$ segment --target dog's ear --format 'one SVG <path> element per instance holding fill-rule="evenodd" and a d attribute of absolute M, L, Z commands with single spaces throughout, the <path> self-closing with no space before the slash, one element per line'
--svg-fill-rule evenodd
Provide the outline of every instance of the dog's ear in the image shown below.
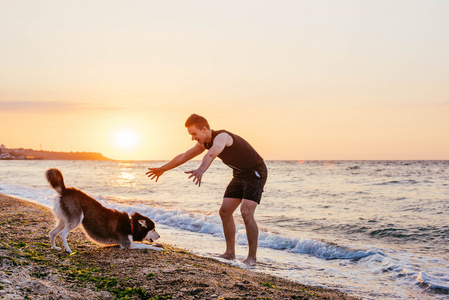
<path fill-rule="evenodd" d="M 146 220 L 141 220 L 143 219 L 139 220 L 138 219 L 138 223 L 144 228 L 147 228 L 147 225 Z"/>
<path fill-rule="evenodd" d="M 146 234 L 148 230 L 147 227 L 148 225 L 145 219 L 137 213 L 132 214 L 132 222 L 133 226 L 132 233 L 134 242 L 135 241 L 142 241 Z"/>
<path fill-rule="evenodd" d="M 136 212 L 135 212 L 130 216 L 133 218 L 141 218 L 144 217 L 140 214 Z"/>

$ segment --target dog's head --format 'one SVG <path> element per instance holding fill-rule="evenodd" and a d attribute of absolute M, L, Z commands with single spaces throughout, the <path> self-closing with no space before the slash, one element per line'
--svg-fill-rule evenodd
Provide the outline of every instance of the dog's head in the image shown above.
<path fill-rule="evenodd" d="M 147 217 L 143 216 L 136 212 L 131 215 L 131 219 L 133 227 L 133 240 L 136 241 L 142 241 L 146 239 L 151 242 L 158 239 L 160 237 L 159 235 L 155 230 L 155 224 L 152 220 Z"/>

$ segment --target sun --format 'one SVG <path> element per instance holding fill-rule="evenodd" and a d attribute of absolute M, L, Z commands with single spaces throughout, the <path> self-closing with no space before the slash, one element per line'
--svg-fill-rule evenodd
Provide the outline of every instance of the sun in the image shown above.
<path fill-rule="evenodd" d="M 128 129 L 123 129 L 116 131 L 113 135 L 113 139 L 115 146 L 116 146 L 123 149 L 129 149 L 135 147 L 138 143 L 140 139 L 139 136 L 136 131 L 135 131 Z"/>

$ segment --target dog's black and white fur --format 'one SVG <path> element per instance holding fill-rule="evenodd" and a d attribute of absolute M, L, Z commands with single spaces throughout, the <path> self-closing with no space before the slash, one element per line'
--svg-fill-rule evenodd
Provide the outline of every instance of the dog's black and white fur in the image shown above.
<path fill-rule="evenodd" d="M 133 242 L 146 239 L 151 242 L 159 238 L 159 234 L 155 230 L 155 225 L 152 220 L 136 212 L 132 214 L 130 219 L 128 213 L 110 209 L 103 206 L 97 201 L 76 188 L 66 188 L 64 182 L 62 174 L 58 169 L 53 168 L 46 171 L 46 177 L 52 188 L 56 190 L 59 196 L 55 198 L 53 210 L 57 219 L 57 225 L 50 233 L 52 249 L 61 250 L 55 244 L 55 238 L 59 234 L 63 242 L 66 251 L 70 253 L 72 252 L 67 242 L 66 238 L 69 232 L 82 224 L 86 233 L 90 238 L 99 243 L 108 245 L 117 244 L 122 248 L 164 250 L 147 244 Z"/>

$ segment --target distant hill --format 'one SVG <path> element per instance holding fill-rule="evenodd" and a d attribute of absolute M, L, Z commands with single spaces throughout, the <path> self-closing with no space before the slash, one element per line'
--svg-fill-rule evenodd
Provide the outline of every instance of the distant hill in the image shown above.
<path fill-rule="evenodd" d="M 32 159 L 53 160 L 113 160 L 104 156 L 100 153 L 90 152 L 62 152 L 46 151 L 20 148 L 16 149 L 8 149 L 3 144 L 0 150 L 0 154 L 2 159 L 19 159 L 28 160 Z"/>

